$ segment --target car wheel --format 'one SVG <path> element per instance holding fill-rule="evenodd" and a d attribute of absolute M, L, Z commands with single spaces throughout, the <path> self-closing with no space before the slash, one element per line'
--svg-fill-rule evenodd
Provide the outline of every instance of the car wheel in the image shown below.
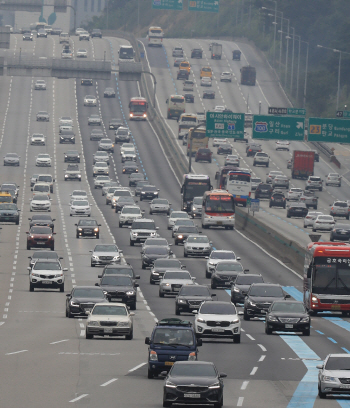
<path fill-rule="evenodd" d="M 220 401 L 216 403 L 214 403 L 214 408 L 222 408 L 223 406 L 223 396 Z"/>
<path fill-rule="evenodd" d="M 129 334 L 125 336 L 126 340 L 132 340 L 133 338 L 133 331 L 131 331 L 130 334 Z"/>
<path fill-rule="evenodd" d="M 96 239 L 99 239 L 99 234 L 97 234 L 96 237 Z"/>
<path fill-rule="evenodd" d="M 320 384 L 318 387 L 318 395 L 321 399 L 325 399 L 327 396 L 327 394 L 321 391 Z"/>
<path fill-rule="evenodd" d="M 130 242 L 130 246 L 134 246 L 134 243 L 131 239 Z"/>
<path fill-rule="evenodd" d="M 210 279 L 211 278 L 211 274 L 206 270 L 205 275 L 206 278 Z"/>
<path fill-rule="evenodd" d="M 291 217 L 287 212 L 287 218 L 291 218 Z"/>
<path fill-rule="evenodd" d="M 30 289 L 29 287 L 30 291 L 30 292 L 34 292 L 34 286 L 31 282 L 30 284 Z"/>
<path fill-rule="evenodd" d="M 303 332 L 303 335 L 306 336 L 310 336 L 310 328 L 309 328 Z"/>
<path fill-rule="evenodd" d="M 31 248 L 30 244 L 27 244 L 27 250 L 30 250 Z"/>
<path fill-rule="evenodd" d="M 253 166 L 256 166 L 256 164 L 257 163 L 253 162 Z"/>
<path fill-rule="evenodd" d="M 64 292 L 64 284 L 62 284 L 59 289 L 60 289 L 60 292 Z"/>
<path fill-rule="evenodd" d="M 146 269 L 146 267 L 144 263 L 142 261 L 142 269 Z"/>
<path fill-rule="evenodd" d="M 76 238 L 79 239 L 80 238 L 79 234 L 76 234 Z"/>
<path fill-rule="evenodd" d="M 314 232 L 318 231 L 316 229 L 312 228 L 312 231 Z"/>
<path fill-rule="evenodd" d="M 178 307 L 175 307 L 175 313 L 176 315 L 180 315 L 180 312 Z"/>
<path fill-rule="evenodd" d="M 95 263 L 94 265 L 91 261 L 91 267 L 95 267 Z"/>
<path fill-rule="evenodd" d="M 153 372 L 148 369 L 148 373 L 147 378 L 149 379 L 153 379 L 154 377 L 154 376 Z"/>
<path fill-rule="evenodd" d="M 184 257 L 188 257 L 187 253 L 185 251 L 184 253 Z"/>
<path fill-rule="evenodd" d="M 159 297 L 164 298 L 164 293 L 159 291 Z"/>
<path fill-rule="evenodd" d="M 92 334 L 88 334 L 86 330 L 86 339 L 93 339 L 93 335 Z"/>
<path fill-rule="evenodd" d="M 172 404 L 170 404 L 172 403 L 164 400 L 163 401 L 163 407 L 171 407 Z"/>
<path fill-rule="evenodd" d="M 154 285 L 155 284 L 153 280 L 152 279 L 151 277 L 150 280 L 150 284 Z"/>
<path fill-rule="evenodd" d="M 241 341 L 241 335 L 239 334 L 240 335 L 235 335 L 233 339 L 233 342 L 237 344 L 239 344 Z"/>
<path fill-rule="evenodd" d="M 216 289 L 216 285 L 212 280 L 211 283 L 211 289 Z"/>
<path fill-rule="evenodd" d="M 268 335 L 272 334 L 272 331 L 270 327 L 269 329 L 267 325 L 266 325 L 265 326 L 265 333 Z"/>
<path fill-rule="evenodd" d="M 319 190 L 319 191 L 323 191 L 323 190 L 322 186 Z"/>
<path fill-rule="evenodd" d="M 250 319 L 250 317 L 246 311 L 246 309 L 244 309 L 244 320 L 249 321 Z"/>

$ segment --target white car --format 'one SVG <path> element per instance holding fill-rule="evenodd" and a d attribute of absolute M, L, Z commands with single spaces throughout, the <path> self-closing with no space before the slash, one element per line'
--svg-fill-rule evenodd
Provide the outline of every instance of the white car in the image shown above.
<path fill-rule="evenodd" d="M 220 76 L 220 82 L 232 82 L 232 76 L 231 72 L 222 72 Z"/>
<path fill-rule="evenodd" d="M 45 80 L 36 80 L 34 87 L 35 90 L 46 90 L 46 84 Z"/>
<path fill-rule="evenodd" d="M 81 34 L 79 33 L 85 32 L 85 29 L 81 28 L 76 28 L 75 33 L 76 36 L 78 36 Z"/>
<path fill-rule="evenodd" d="M 86 191 L 82 190 L 74 190 L 72 194 L 70 194 L 70 203 L 71 203 L 75 200 L 87 200 L 87 198 L 88 196 Z"/>
<path fill-rule="evenodd" d="M 132 224 L 132 222 L 136 219 L 142 218 L 145 211 L 141 211 L 140 207 L 131 205 L 132 206 L 126 205 L 122 208 L 122 209 L 119 214 L 119 227 L 123 227 L 125 225 Z"/>
<path fill-rule="evenodd" d="M 87 50 L 85 49 L 78 49 L 76 54 L 77 58 L 87 58 L 88 54 L 87 56 Z"/>
<path fill-rule="evenodd" d="M 205 112 L 197 112 L 196 115 L 199 122 L 204 121 L 206 120 L 206 116 Z"/>
<path fill-rule="evenodd" d="M 227 155 L 225 159 L 225 161 L 224 165 L 233 165 L 239 167 L 240 163 L 240 157 L 239 159 L 238 155 Z"/>
<path fill-rule="evenodd" d="M 226 138 L 213 138 L 213 147 L 217 147 L 221 145 L 222 144 L 230 143 L 228 142 L 230 141 Z"/>
<path fill-rule="evenodd" d="M 183 285 L 193 285 L 196 278 L 192 277 L 187 270 L 176 270 L 166 271 L 163 276 L 159 283 L 159 297 L 164 297 L 165 294 L 173 295 L 177 295 Z"/>
<path fill-rule="evenodd" d="M 30 202 L 30 211 L 46 211 L 51 212 L 51 200 L 48 194 L 35 194 Z"/>
<path fill-rule="evenodd" d="M 60 261 L 57 259 L 38 259 L 35 263 L 32 268 L 28 266 L 29 274 L 29 278 L 30 292 L 34 292 L 34 288 L 43 288 L 50 289 L 55 288 L 60 290 L 60 292 L 64 292 L 64 283 L 65 279 L 64 272 L 69 270 L 66 268 L 62 268 Z"/>
<path fill-rule="evenodd" d="M 322 191 L 323 189 L 323 180 L 318 176 L 309 176 L 308 180 L 307 180 L 305 189 L 308 190 L 317 190 Z"/>
<path fill-rule="evenodd" d="M 131 153 L 136 153 L 135 145 L 132 143 L 123 143 L 121 146 L 120 150 L 120 154 L 122 155 L 126 153 L 126 152 Z"/>
<path fill-rule="evenodd" d="M 36 133 L 31 136 L 30 144 L 33 145 L 45 145 L 45 136 L 42 134 Z"/>
<path fill-rule="evenodd" d="M 241 333 L 241 322 L 235 305 L 230 302 L 218 301 L 204 301 L 196 314 L 194 327 L 197 338 L 229 338 L 233 339 L 234 343 L 240 343 Z"/>
<path fill-rule="evenodd" d="M 81 215 L 81 216 L 84 215 L 90 217 L 91 215 L 91 205 L 87 200 L 83 200 L 80 199 L 72 201 L 70 208 L 70 216 Z"/>
<path fill-rule="evenodd" d="M 181 211 L 172 211 L 170 215 L 168 217 L 168 230 L 172 229 L 172 228 L 174 225 L 176 220 L 179 219 L 189 219 L 189 216 L 187 212 Z"/>
<path fill-rule="evenodd" d="M 65 181 L 72 180 L 77 180 L 80 182 L 81 182 L 82 174 L 81 176 L 81 171 L 78 164 L 73 163 L 69 163 L 65 171 L 64 179 Z"/>
<path fill-rule="evenodd" d="M 104 151 L 112 153 L 114 153 L 114 143 L 110 140 L 112 139 L 107 138 L 103 138 L 99 141 L 98 146 L 98 150 L 100 151 Z"/>
<path fill-rule="evenodd" d="M 251 177 L 251 190 L 254 191 L 256 190 L 258 185 L 261 183 L 262 183 L 262 179 L 258 177 Z"/>
<path fill-rule="evenodd" d="M 39 182 L 37 181 L 34 185 L 31 190 L 33 191 L 33 196 L 37 194 L 47 194 L 49 197 L 50 195 L 50 183 L 43 182 Z M 39 178 L 39 174 L 38 177 L 36 178 Z"/>
<path fill-rule="evenodd" d="M 91 312 L 87 312 L 88 314 L 86 325 L 86 339 L 92 339 L 94 335 L 101 336 L 125 336 L 126 340 L 133 340 L 133 323 L 132 316 L 134 316 L 134 312 L 130 312 L 127 306 L 122 303 L 96 303 Z"/>
<path fill-rule="evenodd" d="M 51 158 L 49 154 L 42 153 L 44 154 L 39 154 L 36 158 L 36 166 L 41 167 L 51 167 Z"/>
<path fill-rule="evenodd" d="M 312 227 L 314 222 L 318 215 L 324 215 L 323 212 L 313 211 L 309 211 L 305 218 L 304 219 L 304 228 Z"/>
<path fill-rule="evenodd" d="M 260 165 L 262 165 L 266 167 L 269 167 L 269 156 L 267 153 L 263 152 L 257 152 L 254 157 L 253 162 L 253 166 Z"/>
<path fill-rule="evenodd" d="M 133 195 L 130 189 L 128 188 L 122 187 L 118 187 L 111 198 L 111 207 L 112 209 L 116 207 L 116 204 L 120 196 L 128 197 L 133 197 Z"/>
<path fill-rule="evenodd" d="M 275 150 L 284 150 L 289 151 L 290 142 L 285 140 L 279 141 L 281 140 L 277 140 L 275 144 Z"/>
<path fill-rule="evenodd" d="M 93 176 L 95 177 L 98 175 L 109 175 L 109 167 L 107 163 L 105 162 L 96 162 L 93 166 Z"/>
<path fill-rule="evenodd" d="M 331 231 L 333 228 L 335 224 L 335 220 L 334 220 L 333 216 L 329 215 L 318 215 L 315 219 L 312 227 L 312 231 L 315 232 L 318 230 L 322 230 Z"/>
<path fill-rule="evenodd" d="M 87 31 L 83 30 L 85 31 L 81 31 L 79 34 L 79 41 L 85 40 L 88 41 L 90 40 L 90 35 Z"/>
<path fill-rule="evenodd" d="M 129 151 L 127 148 L 121 156 L 121 159 L 122 163 L 129 161 L 137 162 L 137 157 L 135 152 L 134 151 L 130 149 Z"/>
<path fill-rule="evenodd" d="M 212 250 L 212 243 L 206 235 L 198 234 L 190 234 L 184 242 L 184 257 L 193 256 L 201 256 L 205 257 L 209 256 Z"/>
<path fill-rule="evenodd" d="M 337 173 L 329 173 L 326 179 L 325 185 L 327 186 L 330 185 L 334 185 L 340 187 L 341 187 L 341 182 L 342 176 L 341 176 Z"/>
<path fill-rule="evenodd" d="M 226 109 L 225 106 L 215 106 L 214 111 L 215 112 L 222 112 Z"/>
<path fill-rule="evenodd" d="M 236 257 L 234 251 L 230 250 L 212 250 L 211 255 L 205 259 L 207 259 L 206 268 L 206 278 L 211 278 L 211 274 L 215 271 L 216 266 L 220 261 L 231 260 L 237 260 L 237 261 L 241 259 L 240 257 Z"/>
<path fill-rule="evenodd" d="M 85 95 L 84 102 L 84 106 L 97 106 L 97 98 L 95 96 L 91 95 L 87 95 L 86 97 Z"/>
<path fill-rule="evenodd" d="M 88 125 L 96 125 L 101 126 L 102 121 L 100 116 L 97 114 L 93 114 L 89 116 L 88 121 Z M 91 137 L 90 140 L 92 140 Z"/>
<path fill-rule="evenodd" d="M 297 202 L 303 193 L 303 190 L 300 188 L 290 188 L 286 196 L 286 199 L 291 201 L 292 200 L 296 200 Z"/>
<path fill-rule="evenodd" d="M 64 117 L 59 118 L 59 126 L 67 125 L 69 126 L 73 126 L 73 121 L 71 117 L 67 116 L 62 116 Z"/>
<path fill-rule="evenodd" d="M 211 78 L 207 77 L 204 77 L 200 80 L 200 84 L 201 86 L 210 87 L 212 86 L 212 82 Z"/>
<path fill-rule="evenodd" d="M 96 162 L 106 162 L 109 166 L 110 162 L 110 154 L 107 153 L 109 152 L 103 151 L 98 151 L 94 153 L 93 157 L 93 161 L 94 165 Z"/>
<path fill-rule="evenodd" d="M 272 183 L 272 182 L 276 176 L 284 176 L 283 172 L 281 171 L 270 171 L 268 175 L 267 174 L 266 183 Z"/>
<path fill-rule="evenodd" d="M 340 217 L 344 217 L 347 219 L 349 219 L 350 213 L 350 208 L 347 202 L 348 201 L 335 201 L 332 205 L 330 211 L 330 215 Z"/>
<path fill-rule="evenodd" d="M 94 188 L 96 189 L 98 188 L 102 188 L 105 184 L 110 182 L 112 180 L 108 177 L 110 176 L 103 175 L 99 175 L 95 177 L 94 182 Z"/>

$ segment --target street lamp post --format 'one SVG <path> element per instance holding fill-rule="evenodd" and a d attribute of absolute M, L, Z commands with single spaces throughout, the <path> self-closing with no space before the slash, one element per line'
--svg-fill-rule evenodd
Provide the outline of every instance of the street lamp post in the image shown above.
<path fill-rule="evenodd" d="M 304 97 L 303 104 L 303 108 L 306 109 L 306 102 L 307 84 L 308 67 L 309 49 L 309 43 L 304 41 L 301 42 L 308 44 L 307 45 L 306 63 L 305 74 L 304 91 Z"/>
<path fill-rule="evenodd" d="M 288 18 L 288 26 L 286 39 L 287 39 L 286 56 L 285 74 L 285 88 L 287 85 L 288 67 L 288 63 L 289 45 L 289 39 L 290 21 Z"/>
<path fill-rule="evenodd" d="M 290 85 L 291 93 L 293 90 L 293 86 L 294 68 L 294 61 L 295 43 L 295 31 L 294 27 L 292 27 L 293 33 L 293 38 L 292 55 L 292 60 L 291 77 Z"/>

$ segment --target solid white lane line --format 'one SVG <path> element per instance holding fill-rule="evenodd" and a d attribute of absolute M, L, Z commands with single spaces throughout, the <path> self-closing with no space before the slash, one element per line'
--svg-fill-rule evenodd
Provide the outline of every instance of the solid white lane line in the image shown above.
<path fill-rule="evenodd" d="M 133 368 L 128 371 L 131 372 L 132 372 L 143 366 L 147 364 L 147 362 L 143 362 L 145 363 L 142 363 Z"/>
<path fill-rule="evenodd" d="M 262 355 L 258 361 L 259 362 L 265 361 L 264 360 L 266 356 L 267 355 Z"/>
<path fill-rule="evenodd" d="M 237 406 L 242 406 L 243 405 L 244 397 L 239 397 L 238 399 Z"/>
<path fill-rule="evenodd" d="M 267 350 L 263 345 L 259 344 L 258 345 L 261 349 L 262 351 L 266 352 Z"/>
<path fill-rule="evenodd" d="M 90 394 L 83 394 L 78 397 L 69 401 L 70 402 L 75 402 L 89 395 Z"/>
<path fill-rule="evenodd" d="M 85 335 L 85 330 L 81 330 L 80 335 L 80 337 L 84 337 Z"/>
<path fill-rule="evenodd" d="M 249 383 L 249 381 L 245 381 L 242 383 L 241 390 L 245 390 L 247 387 Z"/>
<path fill-rule="evenodd" d="M 62 340 L 50 343 L 50 345 L 52 345 L 64 342 L 69 341 L 69 339 L 66 339 Z"/>
<path fill-rule="evenodd" d="M 247 337 L 253 341 L 256 339 L 249 334 L 246 334 Z"/>
<path fill-rule="evenodd" d="M 6 322 L 0 322 L 0 326 L 4 324 Z"/>
<path fill-rule="evenodd" d="M 251 372 L 250 375 L 254 375 L 258 369 L 258 367 L 254 367 Z"/>
<path fill-rule="evenodd" d="M 117 378 L 114 378 L 100 385 L 102 387 L 106 386 L 118 380 Z"/>
<path fill-rule="evenodd" d="M 20 353 L 26 352 L 29 350 L 22 350 L 18 351 L 9 353 L 4 354 L 6 355 L 12 355 Z"/>

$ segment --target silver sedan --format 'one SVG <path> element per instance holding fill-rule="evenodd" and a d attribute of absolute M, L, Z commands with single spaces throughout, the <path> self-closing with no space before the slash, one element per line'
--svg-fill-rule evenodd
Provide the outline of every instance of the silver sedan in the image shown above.
<path fill-rule="evenodd" d="M 170 215 L 170 211 L 171 203 L 166 199 L 158 198 L 154 198 L 150 203 L 150 208 L 149 212 L 150 214 L 159 213 L 165 213 L 168 215 Z"/>
<path fill-rule="evenodd" d="M 166 271 L 160 281 L 159 286 L 159 297 L 164 297 L 165 294 L 173 295 L 177 295 L 183 285 L 193 285 L 196 278 L 192 277 L 188 271 L 179 269 L 180 270 L 176 270 Z"/>

